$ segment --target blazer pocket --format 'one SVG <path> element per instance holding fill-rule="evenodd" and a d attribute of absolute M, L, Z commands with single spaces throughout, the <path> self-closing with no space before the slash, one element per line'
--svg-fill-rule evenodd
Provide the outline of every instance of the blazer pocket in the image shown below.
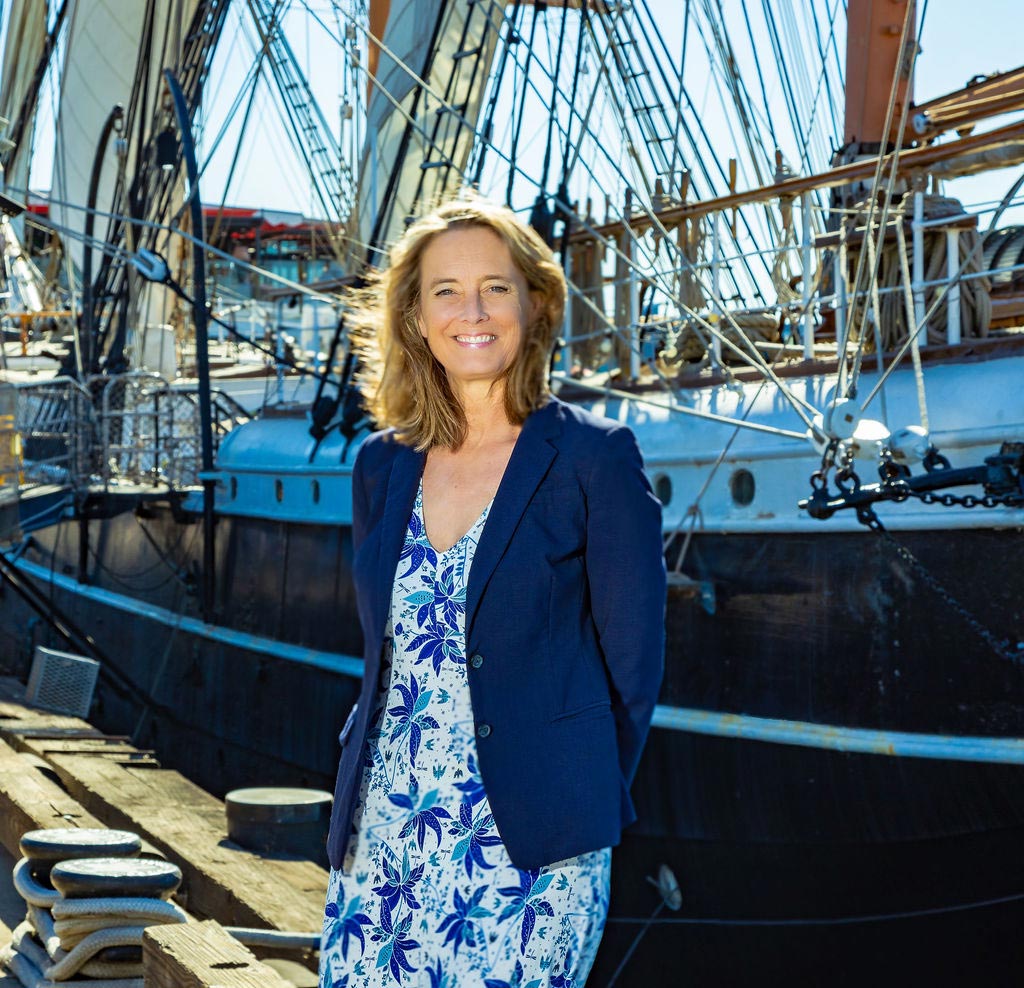
<path fill-rule="evenodd" d="M 610 711 L 611 705 L 610 700 L 605 699 L 590 703 L 565 713 L 560 714 L 554 718 L 552 722 L 555 723 L 573 719 L 583 719 L 588 716 L 595 716 L 602 715 Z"/>

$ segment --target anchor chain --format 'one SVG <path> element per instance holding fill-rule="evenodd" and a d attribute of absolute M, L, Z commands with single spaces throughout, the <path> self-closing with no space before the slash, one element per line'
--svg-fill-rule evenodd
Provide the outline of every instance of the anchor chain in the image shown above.
<path fill-rule="evenodd" d="M 842 509 L 853 508 L 862 522 L 861 508 L 882 501 L 898 503 L 913 498 L 926 504 L 970 508 L 1024 507 L 1024 443 L 1004 443 L 999 454 L 987 457 L 982 466 L 953 469 L 946 458 L 932 448 L 923 462 L 925 473 L 913 477 L 908 468 L 895 462 L 891 451 L 883 450 L 879 467 L 880 483 L 864 487 L 852 466 L 853 456 L 850 450 L 833 442 L 824 450 L 821 467 L 810 476 L 811 496 L 798 504 L 814 518 L 825 519 Z M 956 486 L 983 486 L 984 494 L 956 495 L 940 489 Z M 834 466 L 836 493 L 829 491 L 828 474 Z"/>
<path fill-rule="evenodd" d="M 1011 639 L 1000 639 L 951 593 L 915 555 L 886 529 L 870 504 L 856 508 L 858 521 L 881 536 L 899 557 L 911 567 L 926 585 L 950 607 L 990 648 L 999 657 L 1018 664 L 1024 658 L 1024 650 L 1018 642 L 1015 646 Z"/>
<path fill-rule="evenodd" d="M 852 467 L 853 455 L 833 441 L 824 451 L 820 468 L 811 475 L 812 496 L 799 504 L 813 517 L 826 518 L 843 508 L 853 508 L 859 523 L 882 537 L 892 549 L 947 606 L 999 657 L 1017 663 L 1024 659 L 1023 643 L 999 637 L 958 600 L 913 553 L 887 530 L 873 507 L 879 501 L 903 502 L 912 497 L 926 504 L 940 504 L 946 507 L 987 508 L 1024 506 L 1024 443 L 1004 443 L 998 455 L 986 458 L 984 467 L 954 470 L 947 459 L 932 447 L 923 461 L 926 473 L 913 479 L 908 468 L 895 462 L 891 451 L 883 450 L 879 470 L 881 484 L 864 487 Z M 956 495 L 927 488 L 948 485 L 983 484 L 985 495 Z M 828 474 L 834 465 L 836 496 L 829 492 Z M 915 489 L 915 482 L 925 489 Z"/>

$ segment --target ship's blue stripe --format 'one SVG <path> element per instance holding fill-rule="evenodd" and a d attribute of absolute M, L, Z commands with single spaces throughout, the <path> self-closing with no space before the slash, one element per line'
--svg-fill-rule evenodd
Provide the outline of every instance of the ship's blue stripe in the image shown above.
<path fill-rule="evenodd" d="M 55 585 L 68 592 L 212 641 L 267 655 L 361 678 L 363 673 L 363 660 L 357 657 L 336 653 L 321 651 L 208 623 L 104 589 L 80 584 L 74 578 L 61 574 L 25 560 L 16 560 L 16 566 L 44 585 Z"/>
<path fill-rule="evenodd" d="M 959 761 L 1024 764 L 1024 738 L 939 735 L 853 728 L 658 705 L 655 709 L 653 724 L 662 728 L 721 737 L 808 747 L 844 752 Z"/>
<path fill-rule="evenodd" d="M 1024 764 L 1024 738 L 920 734 L 844 727 L 659 705 L 655 708 L 653 725 L 659 728 L 743 740 L 801 746 L 842 752 L 976 762 Z M 96 587 L 81 585 L 73 578 L 25 560 L 18 560 L 15 565 L 44 584 L 51 583 L 62 589 L 212 641 L 356 677 L 362 677 L 363 661 L 357 657 L 312 649 L 203 622 Z"/>

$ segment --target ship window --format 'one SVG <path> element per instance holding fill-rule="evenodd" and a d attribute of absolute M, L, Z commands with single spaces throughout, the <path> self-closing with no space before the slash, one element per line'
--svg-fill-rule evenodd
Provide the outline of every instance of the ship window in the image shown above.
<path fill-rule="evenodd" d="M 275 479 L 275 496 L 277 501 L 279 502 L 283 501 L 284 492 L 283 489 L 283 482 L 279 479 Z"/>
<path fill-rule="evenodd" d="M 732 473 L 729 483 L 730 491 L 734 503 L 739 506 L 746 506 L 752 503 L 755 495 L 755 481 L 752 473 L 745 469 L 739 469 Z"/>
<path fill-rule="evenodd" d="M 318 480 L 314 479 L 311 484 L 312 492 L 312 499 L 314 504 L 319 504 L 320 500 L 320 486 Z"/>
<path fill-rule="evenodd" d="M 230 479 L 230 496 L 231 500 L 236 499 L 237 495 L 237 488 L 238 486 L 236 477 L 232 476 Z"/>
<path fill-rule="evenodd" d="M 672 494 L 672 485 L 670 477 L 666 474 L 658 474 L 654 479 L 653 483 L 654 493 L 663 506 L 667 506 L 671 500 Z"/>

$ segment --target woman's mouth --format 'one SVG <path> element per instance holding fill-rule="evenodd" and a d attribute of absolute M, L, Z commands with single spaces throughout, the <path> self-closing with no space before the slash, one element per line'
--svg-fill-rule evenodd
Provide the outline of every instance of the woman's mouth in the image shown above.
<path fill-rule="evenodd" d="M 461 335 L 454 338 L 460 345 L 472 347 L 482 347 L 496 340 L 497 336 L 490 334 L 481 334 L 477 335 Z"/>

